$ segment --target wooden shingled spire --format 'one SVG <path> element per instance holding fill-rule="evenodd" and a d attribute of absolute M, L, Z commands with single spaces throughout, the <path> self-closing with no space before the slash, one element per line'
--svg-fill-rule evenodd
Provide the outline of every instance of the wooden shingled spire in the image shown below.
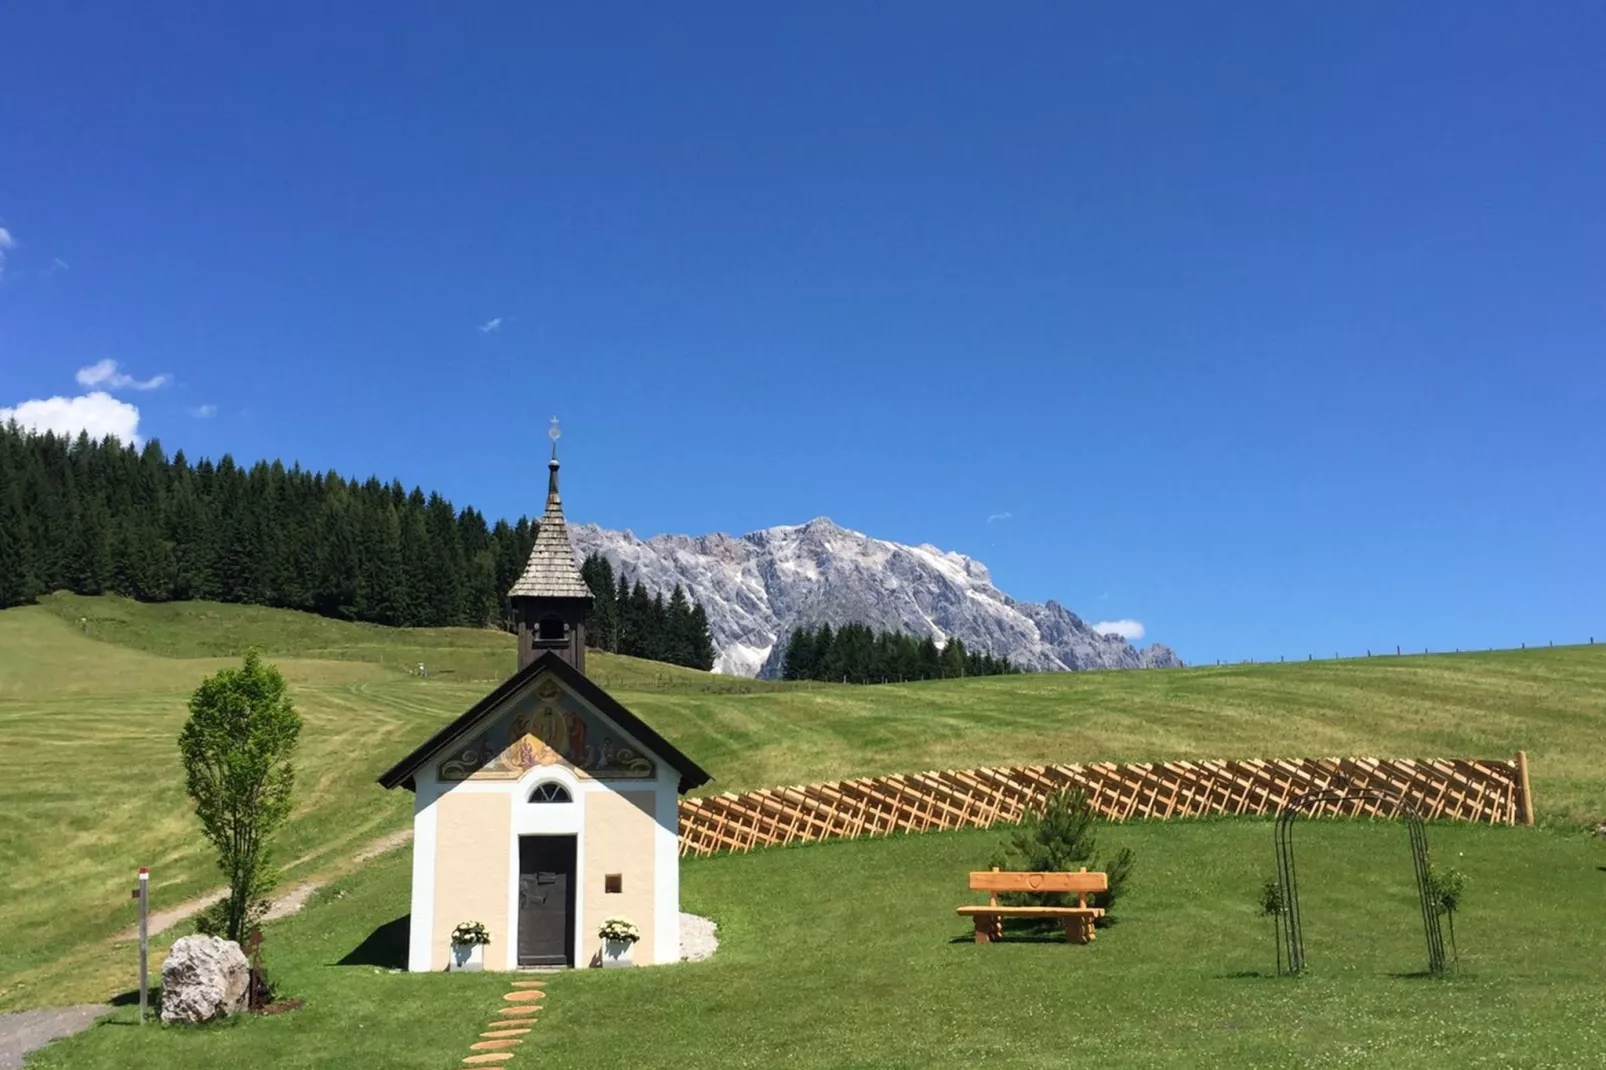
<path fill-rule="evenodd" d="M 578 670 L 584 672 L 584 618 L 593 601 L 591 593 L 575 561 L 575 553 L 568 534 L 559 493 L 557 447 L 559 431 L 555 416 L 549 433 L 553 443 L 546 504 L 525 569 L 508 592 L 519 634 L 519 665 L 521 669 L 548 650 L 556 652 Z"/>
<path fill-rule="evenodd" d="M 552 454 L 549 464 L 549 484 L 545 508 L 539 522 L 537 535 L 524 571 L 508 592 L 510 598 L 526 597 L 541 598 L 591 598 L 591 594 L 575 561 L 575 554 L 568 534 L 560 496 L 558 479 L 559 465 L 556 450 L 557 426 L 554 417 L 552 432 L 553 441 Z"/>

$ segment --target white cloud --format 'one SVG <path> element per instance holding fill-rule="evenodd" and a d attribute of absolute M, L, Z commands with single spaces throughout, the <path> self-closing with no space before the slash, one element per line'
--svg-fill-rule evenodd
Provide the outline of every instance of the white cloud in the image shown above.
<path fill-rule="evenodd" d="M 126 443 L 141 445 L 141 440 L 137 432 L 140 415 L 137 407 L 100 391 L 74 397 L 57 397 L 24 401 L 12 408 L 0 408 L 0 425 L 14 420 L 25 429 L 37 433 L 47 432 L 74 437 L 81 431 L 96 441 L 110 434 Z"/>
<path fill-rule="evenodd" d="M 1097 634 L 1118 636 L 1129 641 L 1135 641 L 1141 639 L 1145 633 L 1144 625 L 1137 620 L 1127 619 L 1113 621 L 1101 621 L 1091 626 Z"/>
<path fill-rule="evenodd" d="M 1010 520 L 1013 516 L 1012 512 L 1004 511 L 1006 512 L 997 513 L 989 515 L 986 522 L 989 524 L 996 522 Z"/>
<path fill-rule="evenodd" d="M 70 265 L 59 257 L 52 257 L 52 263 L 41 272 L 44 277 L 49 278 L 62 271 L 70 270 Z"/>
<path fill-rule="evenodd" d="M 76 373 L 77 382 L 84 387 L 103 387 L 111 389 L 130 389 L 142 391 L 156 389 L 170 382 L 171 376 L 164 373 L 142 381 L 118 370 L 118 364 L 115 360 L 104 359 L 94 364 L 80 369 Z"/>
<path fill-rule="evenodd" d="M 7 251 L 16 247 L 15 240 L 7 228 L 0 226 L 0 273 L 3 273 Z"/>
<path fill-rule="evenodd" d="M 217 411 L 217 406 L 211 403 L 207 403 L 189 409 L 190 415 L 196 418 L 210 418 L 216 415 Z"/>
<path fill-rule="evenodd" d="M 504 321 L 502 317 L 495 317 L 480 325 L 476 328 L 482 333 L 491 333 L 499 330 Z"/>

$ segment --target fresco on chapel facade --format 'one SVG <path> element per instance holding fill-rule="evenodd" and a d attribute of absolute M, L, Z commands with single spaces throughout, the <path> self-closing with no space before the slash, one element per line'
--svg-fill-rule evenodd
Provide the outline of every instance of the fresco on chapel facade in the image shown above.
<path fill-rule="evenodd" d="M 537 766 L 565 764 L 599 779 L 650 779 L 656 775 L 655 763 L 619 736 L 619 732 L 549 679 L 544 679 L 533 690 L 515 701 L 469 742 L 454 749 L 437 767 L 441 781 L 473 779 L 516 779 Z"/>

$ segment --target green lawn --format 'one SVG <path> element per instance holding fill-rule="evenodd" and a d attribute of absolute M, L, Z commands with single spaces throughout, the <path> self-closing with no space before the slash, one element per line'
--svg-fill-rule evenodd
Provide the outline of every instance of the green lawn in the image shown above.
<path fill-rule="evenodd" d="M 1606 1045 L 1606 930 L 1595 918 L 1606 881 L 1606 846 L 1584 835 L 1543 829 L 1429 826 L 1432 855 L 1470 875 L 1468 899 L 1458 924 L 1460 964 L 1448 980 L 1428 980 L 1404 829 L 1397 824 L 1312 822 L 1297 831 L 1310 972 L 1300 980 L 1274 978 L 1270 931 L 1251 903 L 1273 864 L 1271 825 L 1266 821 L 1224 820 L 1102 828 L 1101 848 L 1134 847 L 1139 865 L 1116 923 L 1087 948 L 1026 939 L 978 948 L 953 908 L 971 900 L 964 873 L 983 864 L 1002 832 L 972 831 L 785 848 L 685 863 L 683 905 L 720 921 L 721 949 L 709 962 L 626 971 L 577 971 L 552 977 L 541 1019 L 512 1066 L 863 1068 L 1108 1066 L 1113 1067 L 1575 1067 L 1597 1064 Z M 506 978 L 387 973 L 401 958 L 397 920 L 406 914 L 408 850 L 340 883 L 300 916 L 270 927 L 267 947 L 282 989 L 308 1003 L 290 1015 L 193 1030 L 131 1027 L 133 1008 L 41 1054 L 29 1067 L 89 1070 L 269 1066 L 289 1068 L 444 1067 L 455 1064 L 499 1005 Z"/>
<path fill-rule="evenodd" d="M 188 696 L 200 680 L 253 643 L 285 671 L 305 724 L 297 809 L 280 846 L 289 880 L 341 869 L 357 846 L 407 827 L 412 796 L 377 788 L 377 773 L 472 703 L 513 668 L 512 640 L 497 633 L 455 629 L 409 631 L 337 622 L 300 613 L 208 603 L 142 605 L 120 599 L 57 595 L 40 606 L 0 611 L 0 867 L 0 1009 L 100 998 L 123 982 L 108 956 L 109 937 L 135 920 L 128 890 L 138 865 L 151 865 L 158 908 L 214 887 L 218 879 L 188 810 L 174 743 Z M 591 674 L 717 777 L 708 790 L 733 790 L 891 772 L 1038 762 L 1334 755 L 1502 757 L 1528 750 L 1541 821 L 1571 828 L 1606 816 L 1606 645 L 1499 653 L 1116 673 L 1035 675 L 874 687 L 766 684 L 596 654 L 587 659 Z M 431 668 L 427 679 L 407 672 L 421 661 Z"/>

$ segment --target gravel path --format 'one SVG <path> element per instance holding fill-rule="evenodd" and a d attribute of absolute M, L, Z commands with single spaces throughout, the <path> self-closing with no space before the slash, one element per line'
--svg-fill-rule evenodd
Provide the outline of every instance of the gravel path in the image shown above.
<path fill-rule="evenodd" d="M 112 1010 L 108 1005 L 92 1004 L 60 1008 L 22 1011 L 0 1015 L 0 1070 L 20 1070 L 25 1056 L 30 1052 L 56 1039 L 68 1036 L 88 1027 L 95 1019 Z"/>
<path fill-rule="evenodd" d="M 208 894 L 151 914 L 149 920 L 149 935 L 155 936 L 177 925 L 227 896 L 227 889 L 220 889 Z M 274 900 L 264 920 L 276 920 L 298 912 L 305 904 L 311 895 L 327 881 L 321 879 L 299 882 Z M 352 864 L 360 864 L 406 842 L 411 838 L 412 830 L 408 828 L 397 831 L 370 843 L 351 855 Z M 138 929 L 137 925 L 116 935 L 113 939 L 119 943 L 138 939 Z M 4 1064 L 0 1064 L 0 1070 L 5 1070 Z"/>
<path fill-rule="evenodd" d="M 30 1010 L 0 1015 L 0 1070 L 20 1070 L 26 1054 L 50 1042 L 83 1030 L 112 1008 L 106 1005 L 91 1004 L 67 1007 Z M 173 927 L 225 897 L 226 888 L 150 914 L 148 932 L 153 936 Z M 297 913 L 325 880 L 308 880 L 296 884 L 274 901 L 266 919 L 271 920 Z M 351 863 L 360 864 L 406 842 L 411 836 L 411 829 L 403 829 L 372 842 L 352 854 Z M 116 935 L 113 940 L 120 942 L 138 939 L 137 926 Z"/>
<path fill-rule="evenodd" d="M 687 913 L 680 913 L 680 929 L 681 961 L 700 961 L 711 957 L 718 946 L 718 940 L 716 934 L 716 923 L 707 918 Z"/>

